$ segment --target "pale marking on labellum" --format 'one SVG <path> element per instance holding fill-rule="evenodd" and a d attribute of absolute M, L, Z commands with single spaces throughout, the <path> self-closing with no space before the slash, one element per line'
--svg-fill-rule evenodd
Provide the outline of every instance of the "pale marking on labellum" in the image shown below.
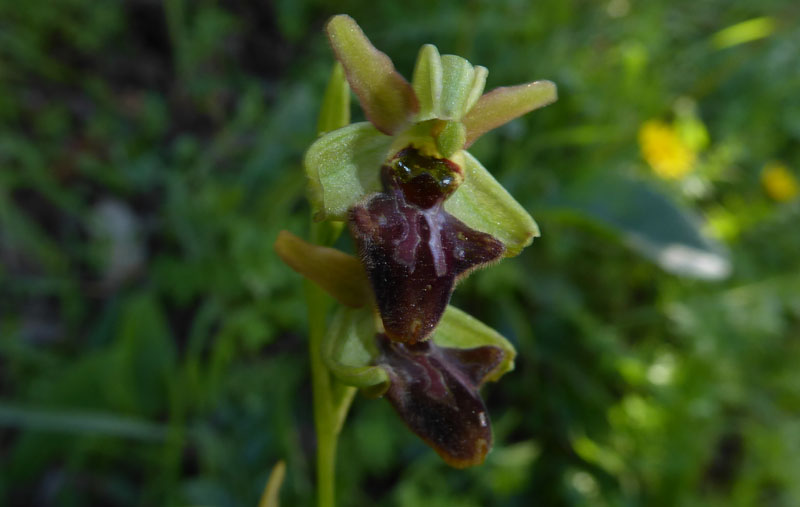
<path fill-rule="evenodd" d="M 430 230 L 428 245 L 431 252 L 437 277 L 443 277 L 447 272 L 447 266 L 443 248 L 441 242 L 441 231 L 443 223 L 443 215 L 441 211 L 441 204 L 437 205 L 427 210 L 422 211 Z"/>
<path fill-rule="evenodd" d="M 416 229 L 416 225 L 409 217 L 405 210 L 401 210 L 399 200 L 395 198 L 392 202 L 394 209 L 393 214 L 400 217 L 400 222 L 402 229 L 400 236 L 392 241 L 393 245 L 396 247 L 394 256 L 397 261 L 407 267 L 410 273 L 414 273 L 416 266 L 416 251 L 420 240 L 419 233 Z"/>

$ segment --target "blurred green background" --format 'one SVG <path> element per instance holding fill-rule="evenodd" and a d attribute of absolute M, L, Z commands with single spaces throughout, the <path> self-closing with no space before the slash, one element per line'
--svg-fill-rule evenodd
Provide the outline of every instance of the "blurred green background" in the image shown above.
<path fill-rule="evenodd" d="M 471 150 L 536 218 L 544 233 L 523 254 L 472 276 L 457 289 L 454 303 L 504 333 L 520 350 L 516 370 L 483 390 L 495 427 L 496 447 L 483 467 L 454 471 L 402 426 L 385 400 L 357 399 L 340 441 L 338 493 L 341 506 L 716 505 L 800 506 L 800 202 L 796 183 L 800 162 L 800 7 L 796 0 L 610 1 L 551 0 L 358 2 L 209 0 L 0 0 L 0 505 L 256 505 L 272 466 L 281 458 L 289 465 L 281 497 L 286 506 L 313 504 L 314 440 L 301 278 L 276 259 L 271 246 L 280 228 L 304 235 L 309 223 L 300 158 L 315 136 L 316 115 L 333 59 L 320 28 L 331 14 L 348 12 L 408 78 L 419 47 L 427 42 L 489 68 L 487 88 L 547 78 L 559 84 L 559 102 L 487 134 Z"/>

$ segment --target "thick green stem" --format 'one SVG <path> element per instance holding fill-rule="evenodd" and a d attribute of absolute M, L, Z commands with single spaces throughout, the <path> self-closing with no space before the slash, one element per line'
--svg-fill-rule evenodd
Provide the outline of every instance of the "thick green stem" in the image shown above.
<path fill-rule="evenodd" d="M 323 338 L 325 334 L 327 311 L 332 301 L 319 287 L 306 280 L 305 289 L 309 327 L 309 346 L 315 425 L 317 440 L 317 491 L 319 507 L 335 507 L 335 467 L 338 436 L 352 400 L 355 389 L 340 385 L 330 374 L 321 355 Z M 322 231 L 320 225 L 312 225 L 311 238 L 313 242 L 325 244 L 332 242 L 330 231 Z"/>

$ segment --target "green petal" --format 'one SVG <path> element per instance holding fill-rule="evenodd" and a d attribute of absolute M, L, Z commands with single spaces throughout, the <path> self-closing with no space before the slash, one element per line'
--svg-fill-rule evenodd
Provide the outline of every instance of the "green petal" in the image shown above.
<path fill-rule="evenodd" d="M 443 77 L 443 83 L 441 103 L 441 118 L 459 120 L 463 114 L 475 74 L 473 67 L 466 59 L 453 55 L 445 55 L 442 57 Z"/>
<path fill-rule="evenodd" d="M 522 206 L 506 191 L 482 165 L 481 163 L 466 151 L 461 151 L 464 155 L 464 181 L 458 189 L 445 203 L 445 209 L 473 229 L 490 234 L 506 246 L 506 256 L 513 256 L 519 254 L 523 248 L 530 244 L 534 238 L 540 235 L 538 225 Z"/>
<path fill-rule="evenodd" d="M 478 101 L 482 95 L 484 90 L 486 81 L 488 74 L 488 69 L 482 66 L 475 66 L 474 69 L 475 73 L 466 101 L 463 114 L 467 114 L 474 106 Z"/>
<path fill-rule="evenodd" d="M 389 376 L 385 370 L 372 364 L 379 354 L 376 339 L 375 317 L 371 309 L 361 309 L 355 310 L 343 307 L 336 313 L 323 343 L 322 356 L 331 373 L 342 383 L 363 389 L 368 396 L 380 396 L 389 388 Z"/>
<path fill-rule="evenodd" d="M 442 80 L 442 66 L 441 59 L 436 46 L 427 43 L 420 50 L 415 67 L 412 80 L 412 86 L 419 102 L 419 112 L 415 121 L 419 122 L 438 117 L 441 102 Z"/>
<path fill-rule="evenodd" d="M 341 64 L 337 62 L 334 66 L 327 86 L 324 94 L 318 120 L 317 133 L 322 134 L 344 127 L 350 123 L 350 90 Z"/>
<path fill-rule="evenodd" d="M 485 67 L 477 66 L 473 67 L 466 59 L 453 55 L 440 56 L 436 47 L 430 44 L 422 47 L 418 56 L 412 81 L 412 85 L 420 103 L 420 110 L 415 120 L 419 122 L 435 118 L 458 121 L 474 106 L 482 94 L 488 72 Z"/>
<path fill-rule="evenodd" d="M 305 155 L 304 163 L 309 185 L 309 195 L 315 220 L 331 219 L 346 220 L 347 210 L 366 195 L 381 190 L 380 177 L 380 168 L 387 157 L 392 138 L 379 133 L 369 122 L 352 124 L 324 135 L 311 146 Z"/>
<path fill-rule="evenodd" d="M 487 380 L 496 381 L 504 374 L 514 369 L 514 362 L 516 351 L 511 343 L 493 329 L 466 313 L 452 306 L 448 306 L 441 320 L 432 337 L 437 346 L 467 349 L 488 345 L 498 347 L 506 353 L 502 361 L 486 378 Z"/>
<path fill-rule="evenodd" d="M 467 130 L 467 147 L 483 134 L 535 109 L 549 104 L 557 100 L 557 90 L 555 84 L 549 81 L 538 81 L 531 83 L 508 87 L 497 88 L 482 96 L 462 120 Z"/>
<path fill-rule="evenodd" d="M 418 108 L 418 103 L 414 91 L 409 84 L 395 69 L 389 57 L 374 47 L 354 20 L 345 14 L 332 17 L 326 26 L 326 31 L 337 58 L 342 64 L 345 70 L 348 82 L 358 97 L 368 119 L 382 132 L 389 135 L 398 131 L 407 125 Z"/>

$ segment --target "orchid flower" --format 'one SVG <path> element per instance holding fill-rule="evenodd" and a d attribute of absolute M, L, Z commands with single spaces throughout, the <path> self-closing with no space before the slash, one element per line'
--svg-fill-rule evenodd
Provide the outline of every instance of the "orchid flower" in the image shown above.
<path fill-rule="evenodd" d="M 388 337 L 413 344 L 430 336 L 445 308 L 457 279 L 475 268 L 505 256 L 515 256 L 540 233 L 535 221 L 466 149 L 484 133 L 557 98 L 555 85 L 547 80 L 497 89 L 482 95 L 488 71 L 454 55 L 441 56 L 435 46 L 426 45 L 420 50 L 411 85 L 396 71 L 390 59 L 372 45 L 352 18 L 341 14 L 332 18 L 325 27 L 330 43 L 369 121 L 356 123 L 324 135 L 309 148 L 304 161 L 315 218 L 348 221 L 367 268 Z"/>
<path fill-rule="evenodd" d="M 410 84 L 396 71 L 390 59 L 372 45 L 352 18 L 341 14 L 330 19 L 325 29 L 339 64 L 327 91 L 321 122 L 330 124 L 332 117 L 347 118 L 348 83 L 370 121 L 346 125 L 323 134 L 308 150 L 304 162 L 315 221 L 346 222 L 358 248 L 358 258 L 328 247 L 311 244 L 285 231 L 276 242 L 276 251 L 294 269 L 317 284 L 341 303 L 322 343 L 322 356 L 331 374 L 343 384 L 358 387 L 368 396 L 386 396 L 406 424 L 452 466 L 465 467 L 482 463 L 493 443 L 489 418 L 478 390 L 487 380 L 495 381 L 514 367 L 515 348 L 493 329 L 448 304 L 456 282 L 473 270 L 518 253 L 540 233 L 535 221 L 466 149 L 484 133 L 557 98 L 555 85 L 547 80 L 483 92 L 488 70 L 452 55 L 441 56 L 434 45 L 422 46 Z"/>

